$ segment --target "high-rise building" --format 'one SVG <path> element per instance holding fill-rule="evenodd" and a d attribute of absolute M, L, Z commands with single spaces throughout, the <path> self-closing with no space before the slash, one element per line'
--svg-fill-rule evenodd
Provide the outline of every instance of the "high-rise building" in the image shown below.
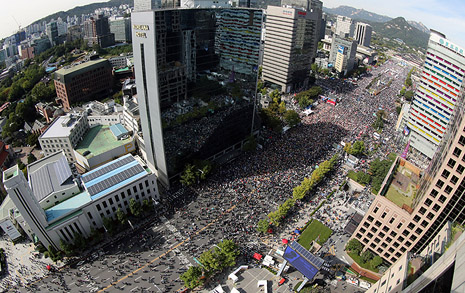
<path fill-rule="evenodd" d="M 53 22 L 48 23 L 46 27 L 46 33 L 52 46 L 54 46 L 58 44 L 58 27 L 56 21 L 51 21 Z"/>
<path fill-rule="evenodd" d="M 340 37 L 336 34 L 332 39 L 331 50 L 330 52 L 329 63 L 333 64 L 334 68 L 339 72 L 345 74 L 353 69 L 355 65 L 355 60 L 357 49 L 357 42 L 352 39 L 348 39 Z"/>
<path fill-rule="evenodd" d="M 355 25 L 352 19 L 348 17 L 339 15 L 337 16 L 336 25 L 336 29 L 335 34 L 343 38 L 354 37 Z"/>
<path fill-rule="evenodd" d="M 256 132 L 258 127 L 254 96 L 258 70 L 263 12 L 257 9 L 172 9 L 137 12 L 132 13 L 134 64 L 144 146 L 149 167 L 157 171 L 160 182 L 166 185 L 183 170 L 186 164 L 200 160 L 227 160 L 241 148 L 246 137 Z"/>
<path fill-rule="evenodd" d="M 117 42 L 131 42 L 132 38 L 131 31 L 131 19 L 128 17 L 124 18 L 123 17 L 119 17 L 109 21 L 110 27 L 110 32 L 114 34 L 116 43 Z"/>
<path fill-rule="evenodd" d="M 220 0 L 222 1 L 216 0 L 181 0 L 180 3 L 180 7 L 185 8 L 227 8 L 231 7 L 231 1 L 229 0 Z"/>
<path fill-rule="evenodd" d="M 84 39 L 88 41 L 88 45 L 91 46 L 95 44 L 99 44 L 103 48 L 114 45 L 115 43 L 115 38 L 114 34 L 110 32 L 110 29 L 108 21 L 108 17 L 104 16 L 103 14 L 99 14 L 96 18 L 92 17 L 84 22 Z"/>
<path fill-rule="evenodd" d="M 396 262 L 402 254 L 408 251 L 415 253 L 422 251 L 438 234 L 441 228 L 449 221 L 453 223 L 465 224 L 465 137 L 464 100 L 463 90 L 457 97 L 453 118 L 443 139 L 428 168 L 418 182 L 414 184 L 409 183 L 407 177 L 414 178 L 419 176 L 420 172 L 402 169 L 400 173 L 406 181 L 403 187 L 399 187 L 398 179 L 393 179 L 396 173 L 398 165 L 406 167 L 409 163 L 400 158 L 394 164 L 380 190 L 354 234 L 354 238 L 358 239 L 365 247 L 392 263 Z M 391 184 L 397 184 L 397 190 L 408 187 L 411 192 L 394 201 L 387 191 Z"/>
<path fill-rule="evenodd" d="M 459 96 L 459 92 L 462 87 L 462 83 L 465 73 L 465 58 L 464 49 L 454 44 L 450 41 L 441 33 L 431 30 L 426 57 L 421 74 L 421 79 L 417 84 L 414 98 L 409 115 L 408 126 L 411 132 L 410 139 L 410 146 L 429 158 L 432 158 L 442 139 L 450 120 Z"/>
<path fill-rule="evenodd" d="M 367 47 L 369 47 L 371 43 L 372 29 L 370 25 L 365 23 L 357 22 L 355 32 L 355 38 L 358 44 Z"/>
<path fill-rule="evenodd" d="M 141 11 L 147 11 L 155 9 L 161 8 L 161 1 L 159 0 L 134 0 L 134 12 Z"/>
<path fill-rule="evenodd" d="M 268 6 L 267 11 L 266 24 L 265 45 L 263 57 L 263 81 L 280 86 L 282 92 L 291 92 L 307 86 L 310 73 L 310 67 L 316 55 L 318 40 L 317 26 L 320 22 L 321 14 L 318 15 L 317 11 L 311 12 L 304 9 L 272 6 Z"/>

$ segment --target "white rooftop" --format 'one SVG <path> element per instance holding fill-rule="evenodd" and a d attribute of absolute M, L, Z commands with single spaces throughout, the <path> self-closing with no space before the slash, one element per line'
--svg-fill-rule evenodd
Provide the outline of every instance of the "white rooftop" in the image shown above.
<path fill-rule="evenodd" d="M 71 131 L 76 125 L 79 120 L 82 116 L 81 115 L 73 114 L 67 114 L 69 115 L 59 117 L 52 122 L 52 123 L 47 129 L 41 136 L 41 138 L 50 138 L 63 137 L 67 137 L 70 135 Z"/>

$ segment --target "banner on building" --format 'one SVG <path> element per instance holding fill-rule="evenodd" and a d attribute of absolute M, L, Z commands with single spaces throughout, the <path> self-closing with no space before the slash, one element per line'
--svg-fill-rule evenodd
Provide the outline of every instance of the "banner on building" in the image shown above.
<path fill-rule="evenodd" d="M 0 222 L 0 227 L 5 231 L 3 232 L 7 233 L 11 240 L 14 240 L 20 237 L 21 235 L 19 232 L 10 220 L 9 221 L 8 219 L 1 223 Z"/>

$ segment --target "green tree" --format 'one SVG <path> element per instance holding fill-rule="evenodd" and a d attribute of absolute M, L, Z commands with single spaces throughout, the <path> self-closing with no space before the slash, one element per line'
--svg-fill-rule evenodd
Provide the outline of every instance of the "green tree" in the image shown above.
<path fill-rule="evenodd" d="M 371 176 L 368 174 L 362 171 L 358 171 L 356 174 L 356 180 L 357 182 L 362 184 L 365 185 L 369 184 L 371 180 Z"/>
<path fill-rule="evenodd" d="M 293 110 L 288 110 L 284 115 L 284 119 L 289 125 L 289 126 L 293 127 L 297 125 L 301 122 L 301 119 L 297 112 L 296 112 Z"/>
<path fill-rule="evenodd" d="M 351 252 L 355 252 L 353 253 L 359 254 L 362 249 L 363 249 L 363 244 L 362 246 L 361 242 L 354 238 L 353 238 L 347 243 L 346 247 L 346 251 L 347 250 Z"/>
<path fill-rule="evenodd" d="M 42 82 L 38 82 L 33 88 L 31 92 L 35 102 L 45 101 L 49 101 L 55 94 L 53 82 L 50 86 L 48 86 Z"/>
<path fill-rule="evenodd" d="M 239 251 L 238 247 L 234 242 L 234 241 L 227 239 L 222 240 L 218 245 L 218 249 L 215 249 L 216 254 L 221 257 L 221 262 L 223 267 L 222 269 L 229 267 L 235 266 L 236 264 L 236 259 L 240 252 Z"/>
<path fill-rule="evenodd" d="M 191 266 L 187 271 L 180 276 L 180 279 L 184 281 L 184 285 L 188 288 L 193 289 L 204 284 L 204 280 L 202 277 L 202 271 L 200 267 L 198 266 Z"/>
<path fill-rule="evenodd" d="M 37 158 L 31 153 L 27 156 L 27 161 L 29 165 L 31 163 L 37 161 Z"/>
<path fill-rule="evenodd" d="M 74 238 L 74 247 L 76 247 L 76 249 L 80 251 L 84 248 L 85 248 L 87 243 L 86 240 L 80 233 L 74 232 L 73 236 Z"/>
<path fill-rule="evenodd" d="M 269 221 L 265 219 L 263 219 L 259 221 L 257 225 L 257 231 L 264 234 L 267 233 L 268 230 L 270 226 Z"/>
<path fill-rule="evenodd" d="M 383 263 L 383 259 L 380 256 L 376 255 L 376 257 L 375 255 L 371 261 L 371 263 L 372 267 L 377 268 Z"/>
<path fill-rule="evenodd" d="M 127 224 L 127 216 L 119 207 L 116 212 L 116 214 L 117 218 L 121 225 L 123 225 L 123 226 Z"/>
<path fill-rule="evenodd" d="M 350 150 L 350 153 L 353 155 L 357 156 L 363 154 L 363 153 L 365 150 L 365 148 L 364 141 L 356 141 L 352 146 Z"/>
<path fill-rule="evenodd" d="M 181 177 L 180 182 L 183 184 L 181 185 L 189 186 L 195 184 L 196 179 L 195 170 L 195 166 L 191 164 L 187 164 L 185 168 L 183 173 L 182 173 L 180 177 Z"/>
<path fill-rule="evenodd" d="M 11 86 L 9 93 L 8 100 L 11 102 L 16 101 L 20 99 L 24 93 L 24 91 L 22 87 L 16 82 Z"/>
<path fill-rule="evenodd" d="M 351 148 L 352 144 L 349 142 L 347 143 L 345 143 L 345 145 L 343 149 L 343 150 L 349 154 L 351 154 Z"/>
<path fill-rule="evenodd" d="M 69 244 L 62 239 L 60 239 L 60 247 L 63 252 L 68 256 L 73 254 L 74 252 L 72 245 Z"/>
<path fill-rule="evenodd" d="M 129 206 L 131 214 L 135 216 L 135 217 L 139 217 L 140 216 L 142 211 L 141 204 L 133 198 L 131 198 L 129 202 Z"/>
<path fill-rule="evenodd" d="M 107 232 L 111 235 L 113 235 L 116 231 L 116 227 L 114 222 L 111 218 L 103 217 L 102 219 L 104 228 L 105 228 Z"/>
<path fill-rule="evenodd" d="M 210 274 L 221 270 L 221 265 L 220 260 L 217 256 L 214 250 L 207 250 L 200 255 L 199 260 L 203 265 L 205 270 Z"/>
<path fill-rule="evenodd" d="M 368 263 L 372 258 L 373 260 L 373 253 L 371 251 L 367 250 L 363 252 L 362 252 L 360 256 L 361 257 L 361 261 L 365 263 Z"/>
<path fill-rule="evenodd" d="M 243 146 L 243 150 L 248 152 L 255 151 L 257 146 L 257 142 L 254 136 L 252 135 L 250 135 L 247 139 Z"/>
<path fill-rule="evenodd" d="M 405 96 L 404 94 L 406 100 L 408 101 L 412 101 L 414 94 L 415 93 L 411 90 L 409 90 L 405 92 Z"/>

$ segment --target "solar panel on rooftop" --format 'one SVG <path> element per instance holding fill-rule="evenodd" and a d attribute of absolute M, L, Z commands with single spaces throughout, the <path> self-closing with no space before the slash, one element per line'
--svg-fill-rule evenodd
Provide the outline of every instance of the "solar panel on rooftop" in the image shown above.
<path fill-rule="evenodd" d="M 88 188 L 87 189 L 87 190 L 91 196 L 92 196 L 115 185 L 120 183 L 129 178 L 144 171 L 144 169 L 138 164 L 128 169 L 124 170 L 117 174 L 93 185 Z"/>
<path fill-rule="evenodd" d="M 297 242 L 293 241 L 288 245 L 292 248 L 297 252 L 309 262 L 314 266 L 319 269 L 321 268 L 324 262 L 324 260 L 318 257 L 317 257 L 311 253 Z"/>
<path fill-rule="evenodd" d="M 85 183 L 89 182 L 109 172 L 127 164 L 135 160 L 132 156 L 128 156 L 117 161 L 110 163 L 102 168 L 89 172 L 89 173 L 82 176 L 82 181 Z"/>

